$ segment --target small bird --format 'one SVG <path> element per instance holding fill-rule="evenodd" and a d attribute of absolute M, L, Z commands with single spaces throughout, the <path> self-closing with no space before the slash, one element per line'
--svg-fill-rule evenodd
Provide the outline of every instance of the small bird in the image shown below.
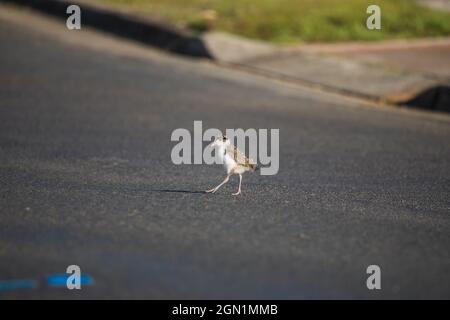
<path fill-rule="evenodd" d="M 238 148 L 231 144 L 229 139 L 225 136 L 221 136 L 216 138 L 214 142 L 210 145 L 217 148 L 218 155 L 222 161 L 227 173 L 227 175 L 223 181 L 219 185 L 212 189 L 204 191 L 210 193 L 214 193 L 223 185 L 228 182 L 231 175 L 235 174 L 239 174 L 239 187 L 237 192 L 231 195 L 237 195 L 241 194 L 242 174 L 247 171 L 254 171 L 259 168 L 254 164 L 250 162 L 253 162 L 245 156 Z"/>

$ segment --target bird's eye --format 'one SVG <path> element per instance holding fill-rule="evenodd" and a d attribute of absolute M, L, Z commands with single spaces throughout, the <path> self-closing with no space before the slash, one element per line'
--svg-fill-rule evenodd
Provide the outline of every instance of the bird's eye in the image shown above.
<path fill-rule="evenodd" d="M 223 136 L 223 141 L 226 141 L 228 138 L 225 136 Z"/>

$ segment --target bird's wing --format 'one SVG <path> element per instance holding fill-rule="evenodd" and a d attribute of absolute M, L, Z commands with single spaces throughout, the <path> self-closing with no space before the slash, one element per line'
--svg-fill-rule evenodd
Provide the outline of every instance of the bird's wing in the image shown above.
<path fill-rule="evenodd" d="M 226 150 L 229 155 L 240 165 L 245 166 L 249 166 L 249 164 L 254 164 L 255 162 L 251 159 L 247 158 L 238 148 L 233 145 L 229 145 Z"/>

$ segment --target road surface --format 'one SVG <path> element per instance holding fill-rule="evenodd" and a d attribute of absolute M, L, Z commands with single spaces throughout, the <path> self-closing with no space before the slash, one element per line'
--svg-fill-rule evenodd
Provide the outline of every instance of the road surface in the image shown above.
<path fill-rule="evenodd" d="M 137 298 L 160 299 L 251 298 L 255 299 L 346 298 L 450 298 L 450 121 L 448 116 L 370 106 L 360 102 L 213 65 L 208 62 L 177 57 L 90 30 L 68 31 L 63 21 L 1 7 L 0 20 L 0 280 L 35 279 L 36 287 L 0 291 L 0 298 Z M 175 128 L 193 129 L 193 120 L 203 120 L 203 128 L 280 128 L 280 169 L 278 175 L 245 174 L 243 182 L 243 196 L 230 196 L 238 189 L 236 176 L 215 195 L 200 192 L 219 183 L 225 177 L 221 166 L 173 165 L 169 156 L 174 143 L 169 140 Z M 93 283 L 77 291 L 51 287 L 46 282 L 46 275 L 62 273 L 73 263 L 93 278 Z M 370 264 L 381 267 L 381 290 L 368 290 L 366 269 Z"/>

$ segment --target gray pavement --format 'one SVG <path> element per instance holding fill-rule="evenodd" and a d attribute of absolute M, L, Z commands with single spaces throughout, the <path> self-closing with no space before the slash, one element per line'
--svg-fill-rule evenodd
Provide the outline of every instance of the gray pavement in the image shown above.
<path fill-rule="evenodd" d="M 206 62 L 177 58 L 122 40 L 116 39 L 84 29 L 80 32 L 68 32 L 63 23 L 32 14 L 3 11 L 0 15 L 0 268 L 0 279 L 38 279 L 42 285 L 35 289 L 0 291 L 0 298 L 310 298 L 450 298 L 450 200 L 450 121 L 448 116 L 368 106 L 356 101 L 212 65 Z M 170 162 L 170 133 L 177 128 L 192 129 L 193 120 L 203 120 L 204 127 L 231 128 L 280 128 L 280 172 L 274 176 L 246 175 L 244 180 L 242 197 L 231 197 L 237 185 L 237 178 L 214 195 L 198 192 L 216 184 L 224 176 L 221 167 L 203 165 L 175 166 Z M 70 264 L 76 264 L 95 281 L 78 292 L 47 287 L 42 279 L 46 274 L 63 273 Z M 366 287 L 366 267 L 372 264 L 380 265 L 382 272 L 382 290 L 370 292 Z"/>
<path fill-rule="evenodd" d="M 322 87 L 326 90 L 336 90 L 345 94 L 350 94 L 376 100 L 389 100 L 389 97 L 398 95 L 405 92 L 412 92 L 417 93 L 431 87 L 437 86 L 440 82 L 429 78 L 421 74 L 399 72 L 386 67 L 384 64 L 380 65 L 375 65 L 364 63 L 353 57 L 341 56 L 326 54 L 296 52 L 283 55 L 278 54 L 274 56 L 265 57 L 246 62 L 246 64 L 254 68 L 282 76 L 286 76 L 293 80 L 297 80 L 316 85 Z"/>
<path fill-rule="evenodd" d="M 371 99 L 377 101 L 384 101 L 395 104 L 405 102 L 425 92 L 437 87 L 446 87 L 445 94 L 448 95 L 448 89 L 450 85 L 450 39 L 446 38 L 439 39 L 401 40 L 366 43 L 361 42 L 329 44 L 314 44 L 300 45 L 284 49 L 275 54 L 252 59 L 242 62 L 246 66 L 272 75 L 276 75 L 307 84 L 320 86 L 324 89 Z M 443 101 L 434 106 L 436 102 L 428 101 L 422 108 L 449 110 Z"/>
<path fill-rule="evenodd" d="M 437 80 L 443 83 L 450 83 L 450 39 L 430 41 L 428 44 L 419 45 L 420 41 L 408 41 L 397 46 L 382 48 L 381 43 L 378 49 L 375 47 L 364 50 L 356 51 L 341 51 L 338 55 L 346 58 L 368 63 L 377 66 L 384 66 L 384 68 L 394 70 L 419 74 L 431 80 Z M 413 45 L 417 42 L 417 46 Z"/>

